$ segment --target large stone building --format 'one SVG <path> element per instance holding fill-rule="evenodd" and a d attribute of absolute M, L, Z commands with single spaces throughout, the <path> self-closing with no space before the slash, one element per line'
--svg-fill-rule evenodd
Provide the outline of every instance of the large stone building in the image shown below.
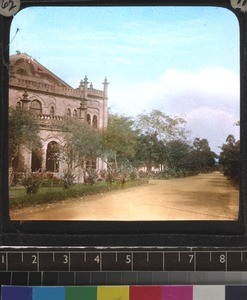
<path fill-rule="evenodd" d="M 55 173 L 59 177 L 61 177 L 66 167 L 63 161 L 50 158 L 52 154 L 58 147 L 64 143 L 62 135 L 59 128 L 55 130 L 50 127 L 51 120 L 59 121 L 65 118 L 78 118 L 82 123 L 87 121 L 90 125 L 100 129 L 105 129 L 107 126 L 107 93 L 108 83 L 106 77 L 103 83 L 103 90 L 94 89 L 92 84 L 89 84 L 87 77 L 82 80 L 78 88 L 74 89 L 27 54 L 18 53 L 15 55 L 10 56 L 9 85 L 9 106 L 29 110 L 38 121 L 40 126 L 40 135 L 42 146 L 41 156 L 23 146 L 21 150 L 21 154 L 25 167 L 31 172 L 36 172 L 38 171 Z M 107 167 L 101 159 L 97 159 L 94 161 L 87 161 L 88 166 L 98 169 L 103 169 Z M 78 181 L 82 180 L 83 176 L 82 170 L 78 168 L 76 176 Z"/>

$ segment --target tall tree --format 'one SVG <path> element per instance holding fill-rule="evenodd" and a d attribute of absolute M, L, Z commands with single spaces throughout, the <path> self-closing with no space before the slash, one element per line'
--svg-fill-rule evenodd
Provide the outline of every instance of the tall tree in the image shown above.
<path fill-rule="evenodd" d="M 11 108 L 9 112 L 8 128 L 9 142 L 8 157 L 9 155 L 9 167 L 15 172 L 18 168 L 25 167 L 21 165 L 21 147 L 25 146 L 29 150 L 39 149 L 41 144 L 40 145 L 39 130 L 39 125 L 35 118 L 26 110 L 18 109 L 13 109 Z"/>
<path fill-rule="evenodd" d="M 166 165 L 170 168 L 176 170 L 176 171 L 180 169 L 183 170 L 192 168 L 193 160 L 192 162 L 191 152 L 192 148 L 190 144 L 185 141 L 179 140 L 174 140 L 167 143 L 166 144 L 165 149 Z"/>
<path fill-rule="evenodd" d="M 124 164 L 132 160 L 135 155 L 136 151 L 137 143 L 137 133 L 134 129 L 134 125 L 133 120 L 129 117 L 117 114 L 109 114 L 108 119 L 108 124 L 107 128 L 103 133 L 103 145 L 108 157 L 108 161 L 114 161 L 115 165 L 120 164 Z"/>
<path fill-rule="evenodd" d="M 239 168 L 240 148 L 240 140 L 236 141 L 234 136 L 233 135 L 229 135 L 226 140 L 226 143 L 222 145 L 221 150 L 222 150 L 219 157 L 219 163 L 222 167 L 224 172 L 224 175 L 229 177 L 237 182 L 239 181 Z"/>
<path fill-rule="evenodd" d="M 93 160 L 97 158 L 103 156 L 102 140 L 102 135 L 100 131 L 87 124 L 80 121 L 78 119 L 68 118 L 58 125 L 62 129 L 62 133 L 64 141 L 64 144 L 60 148 L 60 159 L 66 162 L 68 166 L 68 169 L 79 166 L 79 165 L 83 167 L 84 163 L 88 160 Z"/>
<path fill-rule="evenodd" d="M 164 143 L 164 142 L 159 140 L 156 133 L 151 134 L 145 133 L 147 134 L 140 134 L 138 137 L 137 151 L 135 156 L 134 163 L 138 166 L 145 167 L 148 173 L 149 172 L 151 171 L 152 167 L 158 167 L 162 165 L 164 161 L 165 148 Z"/>
<path fill-rule="evenodd" d="M 193 147 L 194 149 L 192 153 L 193 157 L 193 160 L 195 164 L 196 169 L 201 172 L 207 172 L 212 170 L 215 168 L 217 155 L 212 151 L 211 150 L 208 140 L 206 139 L 195 138 L 193 142 Z"/>
<path fill-rule="evenodd" d="M 163 140 L 167 142 L 173 140 L 186 140 L 188 132 L 185 127 L 186 122 L 183 118 L 174 116 L 170 116 L 158 110 L 154 110 L 147 114 L 142 114 L 138 115 L 135 122 L 136 126 L 140 131 L 141 133 L 146 134 L 156 134 L 159 140 Z"/>

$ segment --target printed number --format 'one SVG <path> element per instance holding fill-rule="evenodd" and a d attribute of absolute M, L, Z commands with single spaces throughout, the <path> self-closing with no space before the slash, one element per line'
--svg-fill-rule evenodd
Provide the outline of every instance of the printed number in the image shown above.
<path fill-rule="evenodd" d="M 63 264 L 67 264 L 68 262 L 68 255 L 64 255 L 63 258 Z"/>
<path fill-rule="evenodd" d="M 32 264 L 37 264 L 37 256 L 36 255 L 32 255 Z"/>
<path fill-rule="evenodd" d="M 189 263 L 192 263 L 194 258 L 194 255 L 189 255 Z"/>
<path fill-rule="evenodd" d="M 131 255 L 126 255 L 126 264 L 130 264 L 131 262 Z"/>
<path fill-rule="evenodd" d="M 100 262 L 100 257 L 101 256 L 97 255 L 94 260 L 98 265 Z"/>
<path fill-rule="evenodd" d="M 222 264 L 226 262 L 226 257 L 223 253 L 221 256 L 220 254 L 220 263 L 222 263 Z"/>
<path fill-rule="evenodd" d="M 2 9 L 6 9 L 6 10 L 10 11 L 17 7 L 17 4 L 16 6 L 13 0 L 6 0 L 8 1 L 2 0 L 1 3 L 1 7 Z"/>

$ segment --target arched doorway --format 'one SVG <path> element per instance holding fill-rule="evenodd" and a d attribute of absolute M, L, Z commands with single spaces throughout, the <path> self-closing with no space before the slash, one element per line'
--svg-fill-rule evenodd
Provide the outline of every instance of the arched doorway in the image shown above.
<path fill-rule="evenodd" d="M 59 172 L 59 145 L 57 142 L 53 141 L 52 141 L 48 143 L 46 153 L 46 171 L 51 172 Z"/>

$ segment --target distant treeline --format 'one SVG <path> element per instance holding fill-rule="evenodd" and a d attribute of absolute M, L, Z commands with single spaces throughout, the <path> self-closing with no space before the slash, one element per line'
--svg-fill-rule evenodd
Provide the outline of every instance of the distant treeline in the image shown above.
<path fill-rule="evenodd" d="M 226 142 L 221 148 L 221 152 L 219 158 L 219 164 L 225 176 L 229 177 L 232 180 L 237 183 L 239 183 L 240 175 L 240 164 L 239 160 L 240 156 L 240 141 L 238 140 L 236 141 L 233 135 L 229 135 L 226 140 Z"/>

